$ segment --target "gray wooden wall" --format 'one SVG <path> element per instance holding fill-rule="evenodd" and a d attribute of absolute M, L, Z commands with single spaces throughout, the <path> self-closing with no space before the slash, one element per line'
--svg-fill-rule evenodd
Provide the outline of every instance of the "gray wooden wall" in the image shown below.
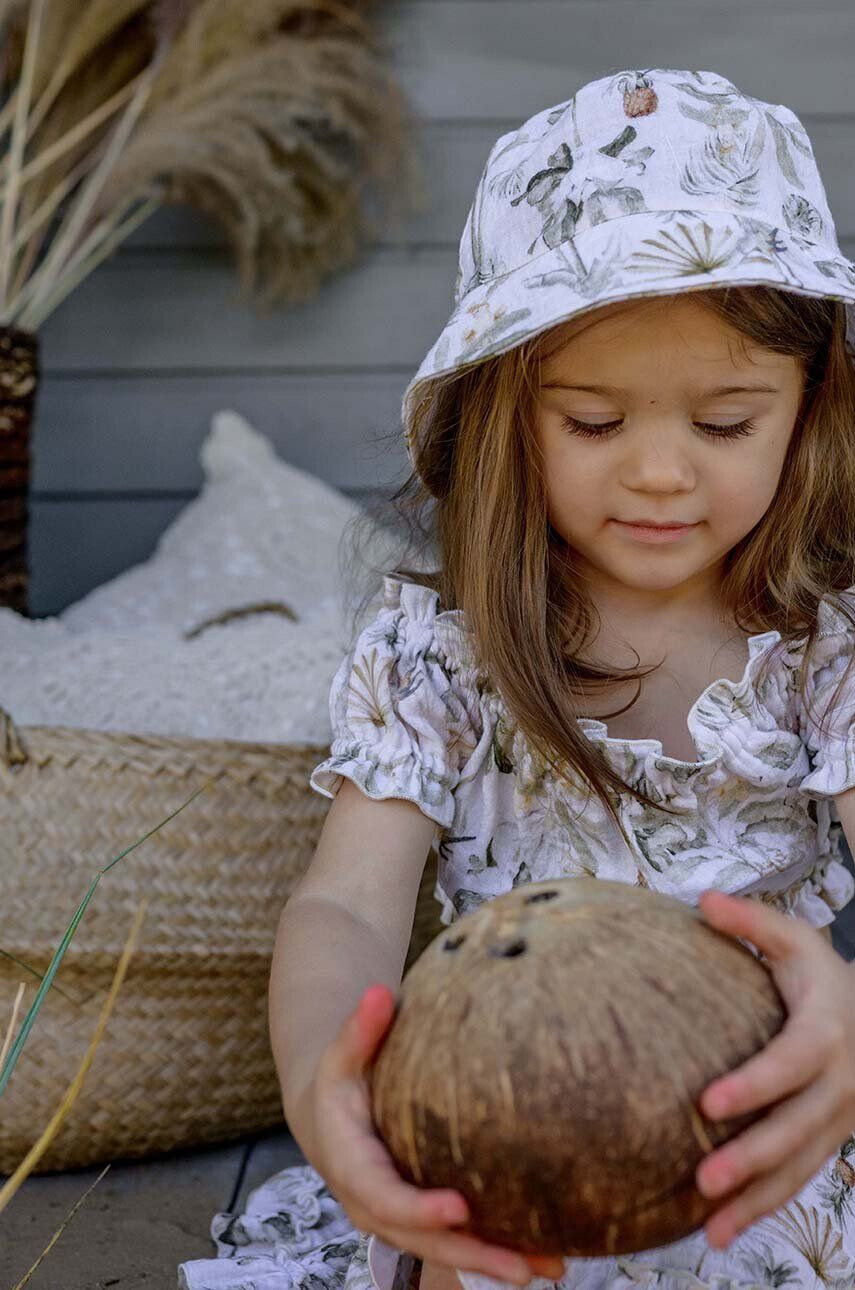
<path fill-rule="evenodd" d="M 536 111 L 565 99 L 583 82 L 625 68 L 668 67 L 716 70 L 756 97 L 786 104 L 800 115 L 813 141 L 844 253 L 855 258 L 855 7 L 850 0 L 476 0 L 400 0 L 377 11 L 394 65 L 419 119 L 416 145 L 435 182 L 431 204 L 397 235 L 375 242 L 357 266 L 328 280 L 314 301 L 261 318 L 237 302 L 237 279 L 219 229 L 184 209 L 163 209 L 69 296 L 41 331 L 43 377 L 35 426 L 30 535 L 31 611 L 35 617 L 56 614 L 90 589 L 150 555 L 161 532 L 202 485 L 197 453 L 215 410 L 233 406 L 272 439 L 282 457 L 357 497 L 390 490 L 405 473 L 406 459 L 400 436 L 379 448 L 373 439 L 398 427 L 401 393 L 450 312 L 458 242 L 477 181 L 493 141 Z"/>

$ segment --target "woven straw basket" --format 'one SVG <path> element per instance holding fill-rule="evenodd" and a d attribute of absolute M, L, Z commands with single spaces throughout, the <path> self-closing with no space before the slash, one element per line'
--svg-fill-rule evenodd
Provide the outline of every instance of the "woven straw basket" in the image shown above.
<path fill-rule="evenodd" d="M 210 778 L 214 781 L 171 820 L 102 875 L 34 1022 L 0 1102 L 0 1174 L 12 1173 L 56 1111 L 90 1042 L 140 900 L 149 902 L 130 965 L 81 1091 L 35 1171 L 47 1172 L 231 1139 L 284 1124 L 279 1085 L 268 1040 L 267 998 L 270 964 L 279 913 L 311 859 L 330 801 L 309 788 L 308 778 L 330 747 L 151 736 L 43 726 L 18 727 L 0 707 L 1 859 L 0 948 L 43 974 L 96 873 L 181 806 Z M 422 879 L 405 971 L 442 927 L 435 898 L 436 854 L 432 851 Z M 22 1019 L 40 983 L 6 956 L 0 956 L 0 1041 L 5 1032 L 20 981 L 26 981 Z"/>

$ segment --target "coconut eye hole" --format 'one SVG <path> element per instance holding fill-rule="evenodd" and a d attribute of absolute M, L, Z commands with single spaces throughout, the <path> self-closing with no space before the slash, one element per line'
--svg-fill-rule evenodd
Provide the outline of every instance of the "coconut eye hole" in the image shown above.
<path fill-rule="evenodd" d="M 489 954 L 495 957 L 515 957 L 520 955 L 526 951 L 527 947 L 527 943 L 524 938 L 519 938 L 505 945 L 490 947 Z"/>
<path fill-rule="evenodd" d="M 538 892 L 526 897 L 524 903 L 529 904 L 551 900 L 559 896 L 560 892 L 553 890 Z"/>
<path fill-rule="evenodd" d="M 452 951 L 457 949 L 466 939 L 466 934 L 457 936 L 454 940 L 446 940 L 443 944 L 443 949 L 446 951 Z"/>

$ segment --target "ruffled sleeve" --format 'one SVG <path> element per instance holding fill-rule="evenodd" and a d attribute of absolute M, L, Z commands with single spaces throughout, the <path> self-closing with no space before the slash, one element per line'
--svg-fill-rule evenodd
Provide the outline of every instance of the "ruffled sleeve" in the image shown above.
<path fill-rule="evenodd" d="M 434 625 L 438 596 L 428 588 L 415 583 L 403 583 L 386 574 L 383 605 L 373 620 L 363 629 L 337 669 L 330 688 L 329 705 L 332 733 L 329 757 L 313 769 L 309 782 L 313 789 L 332 799 L 346 776 L 372 799 L 402 798 L 415 802 L 426 816 L 447 829 L 455 817 L 453 793 L 460 774 L 451 752 L 447 702 L 451 681 L 437 652 Z"/>
<path fill-rule="evenodd" d="M 807 705 L 799 698 L 800 732 L 808 754 L 810 771 L 799 786 L 810 796 L 817 798 L 833 797 L 855 785 L 855 629 L 838 609 L 822 600 L 818 614 L 818 635 L 804 662 Z M 855 617 L 855 586 L 843 594 Z M 832 703 L 838 684 L 841 689 Z"/>

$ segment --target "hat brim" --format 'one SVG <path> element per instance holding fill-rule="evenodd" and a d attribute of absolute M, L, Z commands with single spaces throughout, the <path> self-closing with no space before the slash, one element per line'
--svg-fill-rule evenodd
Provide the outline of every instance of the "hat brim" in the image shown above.
<path fill-rule="evenodd" d="M 783 228 L 729 211 L 640 212 L 599 223 L 503 274 L 470 284 L 403 394 L 402 416 L 407 444 L 411 446 L 414 413 L 432 381 L 453 372 L 461 373 L 485 359 L 504 353 L 552 327 L 610 303 L 730 286 L 766 285 L 806 296 L 835 299 L 847 305 L 847 334 L 855 340 L 855 265 L 843 256 L 834 240 L 810 242 Z"/>

